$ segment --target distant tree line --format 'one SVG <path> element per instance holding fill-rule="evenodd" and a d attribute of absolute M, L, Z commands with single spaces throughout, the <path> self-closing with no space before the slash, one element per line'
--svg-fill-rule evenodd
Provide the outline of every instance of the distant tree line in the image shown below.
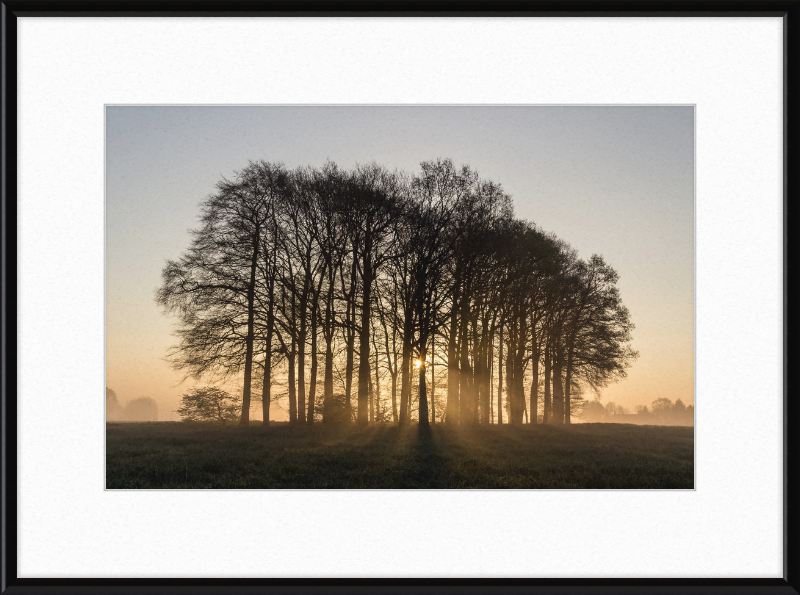
<path fill-rule="evenodd" d="M 158 421 L 158 407 L 154 399 L 147 397 L 142 397 L 136 398 L 130 401 L 124 406 L 121 405 L 115 392 L 107 386 L 106 391 L 106 421 Z"/>
<path fill-rule="evenodd" d="M 694 425 L 694 409 L 692 405 L 686 406 L 680 398 L 673 403 L 670 399 L 661 397 L 653 401 L 650 406 L 642 405 L 635 406 L 635 414 L 611 401 L 604 406 L 598 401 L 593 401 L 585 404 L 581 413 L 581 421 L 588 422 L 612 422 L 663 425 Z"/>
<path fill-rule="evenodd" d="M 177 342 L 166 358 L 187 377 L 218 382 L 240 381 L 239 424 L 248 425 L 252 405 L 260 401 L 264 423 L 269 422 L 271 403 L 286 403 L 290 422 L 383 421 L 407 423 L 568 423 L 583 405 L 582 391 L 599 389 L 622 376 L 638 354 L 630 346 L 633 325 L 617 289 L 618 274 L 597 254 L 583 261 L 566 242 L 514 216 L 511 199 L 498 183 L 482 178 L 468 166 L 458 168 L 450 160 L 424 161 L 416 174 L 392 171 L 374 163 L 345 170 L 328 161 L 323 167 L 288 170 L 281 163 L 252 162 L 229 179 L 222 179 L 202 204 L 199 228 L 193 230 L 190 246 L 179 259 L 167 261 L 155 299 L 175 320 Z"/>

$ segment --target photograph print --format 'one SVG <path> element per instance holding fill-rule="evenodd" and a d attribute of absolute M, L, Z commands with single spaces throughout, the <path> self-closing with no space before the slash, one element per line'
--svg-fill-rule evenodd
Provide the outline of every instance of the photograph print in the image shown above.
<path fill-rule="evenodd" d="M 492 106 L 106 106 L 106 489 L 694 489 L 694 106 Z"/>

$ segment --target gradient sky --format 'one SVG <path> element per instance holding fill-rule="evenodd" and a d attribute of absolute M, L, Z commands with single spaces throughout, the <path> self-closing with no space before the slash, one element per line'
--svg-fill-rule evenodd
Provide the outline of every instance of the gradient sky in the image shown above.
<path fill-rule="evenodd" d="M 192 380 L 179 384 L 182 376 L 161 359 L 173 343 L 172 321 L 164 316 L 153 298 L 166 259 L 175 259 L 190 245 L 188 230 L 196 226 L 200 202 L 214 190 L 214 183 L 253 160 L 282 161 L 288 167 L 322 164 L 329 158 L 344 167 L 374 160 L 389 167 L 416 172 L 421 161 L 449 156 L 457 165 L 469 164 L 485 178 L 500 182 L 513 199 L 517 217 L 528 219 L 570 243 L 584 259 L 597 252 L 618 271 L 620 292 L 635 324 L 633 346 L 641 353 L 625 379 L 602 390 L 602 403 L 612 401 L 629 408 L 663 397 L 694 403 L 693 261 L 694 257 L 694 109 L 690 107 L 547 107 L 511 106 L 359 107 L 108 107 L 106 110 L 106 385 L 116 391 L 122 403 L 143 395 L 158 400 L 161 419 L 169 419 L 183 392 L 195 384 Z"/>

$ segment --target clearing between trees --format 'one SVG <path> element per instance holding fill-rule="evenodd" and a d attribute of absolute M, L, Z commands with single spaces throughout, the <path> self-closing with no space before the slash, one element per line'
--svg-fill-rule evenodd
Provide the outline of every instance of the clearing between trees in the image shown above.
<path fill-rule="evenodd" d="M 694 428 L 620 424 L 528 425 L 402 426 L 383 424 L 305 425 L 273 422 L 268 428 L 255 425 L 247 427 L 175 422 L 106 424 L 106 487 L 110 489 L 308 489 L 445 489 L 449 488 L 596 489 L 692 489 L 694 485 Z"/>

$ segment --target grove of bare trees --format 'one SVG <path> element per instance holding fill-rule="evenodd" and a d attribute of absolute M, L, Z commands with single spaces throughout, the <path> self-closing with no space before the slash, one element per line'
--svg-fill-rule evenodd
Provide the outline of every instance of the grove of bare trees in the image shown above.
<path fill-rule="evenodd" d="M 182 257 L 166 262 L 155 300 L 175 319 L 177 343 L 166 356 L 187 377 L 242 384 L 239 424 L 249 425 L 251 408 L 260 401 L 265 426 L 270 420 L 270 406 L 287 407 L 290 423 L 372 422 L 473 424 L 478 423 L 568 423 L 582 405 L 584 390 L 594 391 L 623 376 L 637 354 L 630 346 L 633 324 L 617 288 L 618 275 L 599 255 L 582 261 L 566 242 L 515 216 L 511 199 L 498 183 L 481 178 L 470 166 L 457 167 L 448 159 L 424 162 L 416 173 L 394 171 L 373 163 L 344 170 L 329 162 L 320 168 L 286 169 L 281 163 L 253 162 L 216 186 L 216 191 L 202 202 L 200 223 Z"/>

